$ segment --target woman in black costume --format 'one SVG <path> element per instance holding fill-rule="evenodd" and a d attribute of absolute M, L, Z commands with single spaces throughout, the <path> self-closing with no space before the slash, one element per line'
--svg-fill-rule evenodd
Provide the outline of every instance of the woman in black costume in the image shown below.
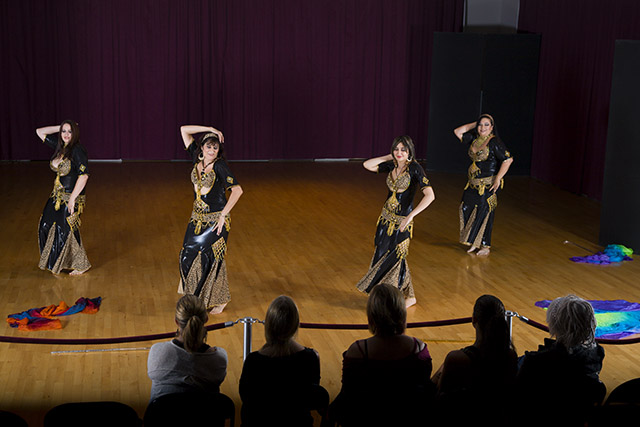
<path fill-rule="evenodd" d="M 230 212 L 242 194 L 242 189 L 233 176 L 224 158 L 223 134 L 214 128 L 196 125 L 186 125 L 181 127 L 181 134 L 186 148 L 192 156 L 194 164 L 191 174 L 191 180 L 195 194 L 192 214 L 185 234 L 183 247 L 180 253 L 180 274 L 181 278 L 178 293 L 193 294 L 201 298 L 212 314 L 220 314 L 230 300 L 230 295 L 225 262 L 226 243 L 230 229 Z M 194 134 L 206 132 L 201 138 L 199 143 L 194 143 Z M 230 198 L 226 198 L 226 190 L 230 190 Z"/>
<path fill-rule="evenodd" d="M 89 176 L 88 171 L 88 160 L 86 150 L 79 142 L 79 129 L 77 123 L 71 120 L 64 120 L 61 125 L 48 126 L 36 129 L 36 133 L 47 146 L 54 150 L 50 163 L 50 167 L 56 174 L 53 191 L 44 208 L 39 224 L 39 240 L 40 258 L 39 267 L 43 270 L 48 270 L 55 274 L 59 274 L 63 270 L 71 270 L 70 275 L 80 275 L 91 267 L 81 240 L 79 231 L 80 219 L 85 203 L 85 187 Z"/>
<path fill-rule="evenodd" d="M 407 307 L 416 304 L 416 300 L 409 269 L 406 260 L 413 228 L 413 219 L 433 202 L 435 195 L 422 167 L 415 161 L 415 150 L 413 142 L 409 136 L 401 136 L 394 139 L 391 149 L 391 154 L 366 160 L 362 165 L 369 171 L 379 173 L 389 173 L 386 180 L 389 192 L 378 221 L 374 240 L 375 250 L 369 270 L 356 286 L 361 291 L 368 293 L 378 284 L 385 283 L 400 289 L 404 296 Z M 418 187 L 424 196 L 415 208 L 413 208 L 413 199 Z"/>
<path fill-rule="evenodd" d="M 468 153 L 472 163 L 468 170 L 468 182 L 464 190 L 460 207 L 460 242 L 470 247 L 467 252 L 472 253 L 477 250 L 477 256 L 486 256 L 490 254 L 491 235 L 495 211 L 498 202 L 497 197 L 498 190 L 503 187 L 503 178 L 514 160 L 497 134 L 493 118 L 488 114 L 482 114 L 478 120 L 458 127 L 453 131 L 459 140 L 469 146 Z"/>

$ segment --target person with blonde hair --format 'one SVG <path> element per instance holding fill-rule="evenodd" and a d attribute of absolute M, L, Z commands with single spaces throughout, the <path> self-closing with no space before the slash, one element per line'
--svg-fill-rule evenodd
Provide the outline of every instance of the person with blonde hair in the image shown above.
<path fill-rule="evenodd" d="M 522 414 L 535 414 L 545 407 L 545 412 L 558 415 L 545 425 L 583 426 L 591 407 L 602 402 L 607 390 L 599 378 L 605 351 L 596 341 L 595 336 L 596 323 L 594 311 L 589 302 L 575 295 L 568 295 L 552 301 L 547 310 L 547 320 L 550 334 L 554 339 L 547 338 L 536 352 L 525 352 L 518 372 L 516 384 L 522 395 L 519 400 Z M 533 421 L 535 417 L 526 417 Z"/>
<path fill-rule="evenodd" d="M 310 412 L 313 406 L 314 397 L 320 383 L 320 363 L 318 353 L 312 349 L 301 345 L 295 339 L 300 323 L 298 309 L 292 298 L 282 295 L 272 301 L 267 311 L 264 324 L 266 342 L 259 350 L 249 354 L 244 363 L 239 385 L 239 390 L 242 401 L 242 426 L 265 425 L 294 426 L 314 425 Z"/>
<path fill-rule="evenodd" d="M 386 284 L 381 284 L 374 287 L 370 293 L 366 308 L 369 330 L 373 335 L 369 338 L 355 341 L 343 354 L 342 389 L 330 407 L 331 418 L 343 426 L 378 425 L 415 425 L 420 422 L 424 423 L 424 409 L 430 406 L 434 392 L 434 387 L 430 380 L 432 361 L 426 344 L 419 339 L 405 335 L 407 313 L 404 295 L 396 287 Z"/>
<path fill-rule="evenodd" d="M 205 328 L 208 316 L 204 303 L 197 297 L 193 295 L 184 295 L 178 302 L 176 308 L 175 321 L 178 327 L 176 337 L 172 341 L 157 343 L 152 346 L 148 358 L 148 375 L 152 382 L 150 402 L 160 396 L 173 393 L 194 391 L 217 392 L 226 375 L 228 360 L 227 353 L 223 348 L 206 345 L 206 338 L 207 332 Z"/>

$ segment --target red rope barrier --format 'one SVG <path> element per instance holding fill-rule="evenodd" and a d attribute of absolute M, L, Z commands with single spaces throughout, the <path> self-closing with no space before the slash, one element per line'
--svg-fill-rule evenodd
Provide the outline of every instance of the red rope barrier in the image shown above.
<path fill-rule="evenodd" d="M 0 342 L 27 344 L 40 344 L 63 345 L 85 345 L 108 344 L 125 343 L 157 340 L 171 338 L 175 337 L 176 332 L 168 332 L 166 333 L 125 337 L 105 338 L 83 339 L 68 339 L 34 338 L 0 336 Z M 235 322 L 225 322 L 211 325 L 205 327 L 208 331 L 220 329 L 232 326 Z"/>
<path fill-rule="evenodd" d="M 312 323 L 300 323 L 300 328 L 311 329 L 334 329 L 345 330 L 349 329 L 356 330 L 364 330 L 368 329 L 368 324 L 334 324 Z M 464 318 L 451 319 L 436 321 L 418 322 L 408 323 L 406 328 L 433 327 L 455 325 L 460 324 L 471 323 L 471 317 L 466 317 Z"/>
<path fill-rule="evenodd" d="M 26 344 L 74 345 L 92 345 L 126 343 L 166 339 L 175 337 L 175 332 L 168 332 L 166 333 L 126 337 L 81 339 L 30 338 L 18 337 L 0 336 L 0 342 Z M 312 329 L 351 330 L 364 330 L 368 329 L 368 324 L 335 324 L 313 323 L 301 323 L 299 328 Z M 437 327 L 471 323 L 471 317 L 458 318 L 435 321 L 417 322 L 408 323 L 406 328 Z M 639 338 L 615 340 L 611 339 L 596 339 L 597 343 L 609 345 L 620 345 L 640 343 L 640 337 Z M 521 316 L 517 316 L 520 320 L 540 330 L 547 332 L 549 331 L 548 326 Z M 208 331 L 226 328 L 234 325 L 236 322 L 223 322 L 206 326 Z"/>

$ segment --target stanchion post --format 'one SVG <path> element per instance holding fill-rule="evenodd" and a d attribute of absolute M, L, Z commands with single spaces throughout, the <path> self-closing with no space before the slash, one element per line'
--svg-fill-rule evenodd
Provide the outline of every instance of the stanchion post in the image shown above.
<path fill-rule="evenodd" d="M 511 339 L 512 341 L 512 330 L 513 324 L 512 320 L 514 316 L 517 316 L 517 313 L 510 311 L 506 311 L 505 314 L 506 319 L 508 324 L 510 341 Z"/>
<path fill-rule="evenodd" d="M 250 317 L 246 317 L 241 320 L 244 325 L 244 335 L 243 358 L 243 362 L 247 357 L 251 352 L 252 348 L 252 326 L 254 319 Z"/>

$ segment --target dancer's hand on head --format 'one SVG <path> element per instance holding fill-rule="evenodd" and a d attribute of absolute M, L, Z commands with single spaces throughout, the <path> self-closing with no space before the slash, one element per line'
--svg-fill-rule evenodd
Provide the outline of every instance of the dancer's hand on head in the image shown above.
<path fill-rule="evenodd" d="M 211 132 L 217 135 L 220 142 L 220 143 L 224 143 L 224 136 L 222 132 L 212 127 L 211 130 Z"/>

